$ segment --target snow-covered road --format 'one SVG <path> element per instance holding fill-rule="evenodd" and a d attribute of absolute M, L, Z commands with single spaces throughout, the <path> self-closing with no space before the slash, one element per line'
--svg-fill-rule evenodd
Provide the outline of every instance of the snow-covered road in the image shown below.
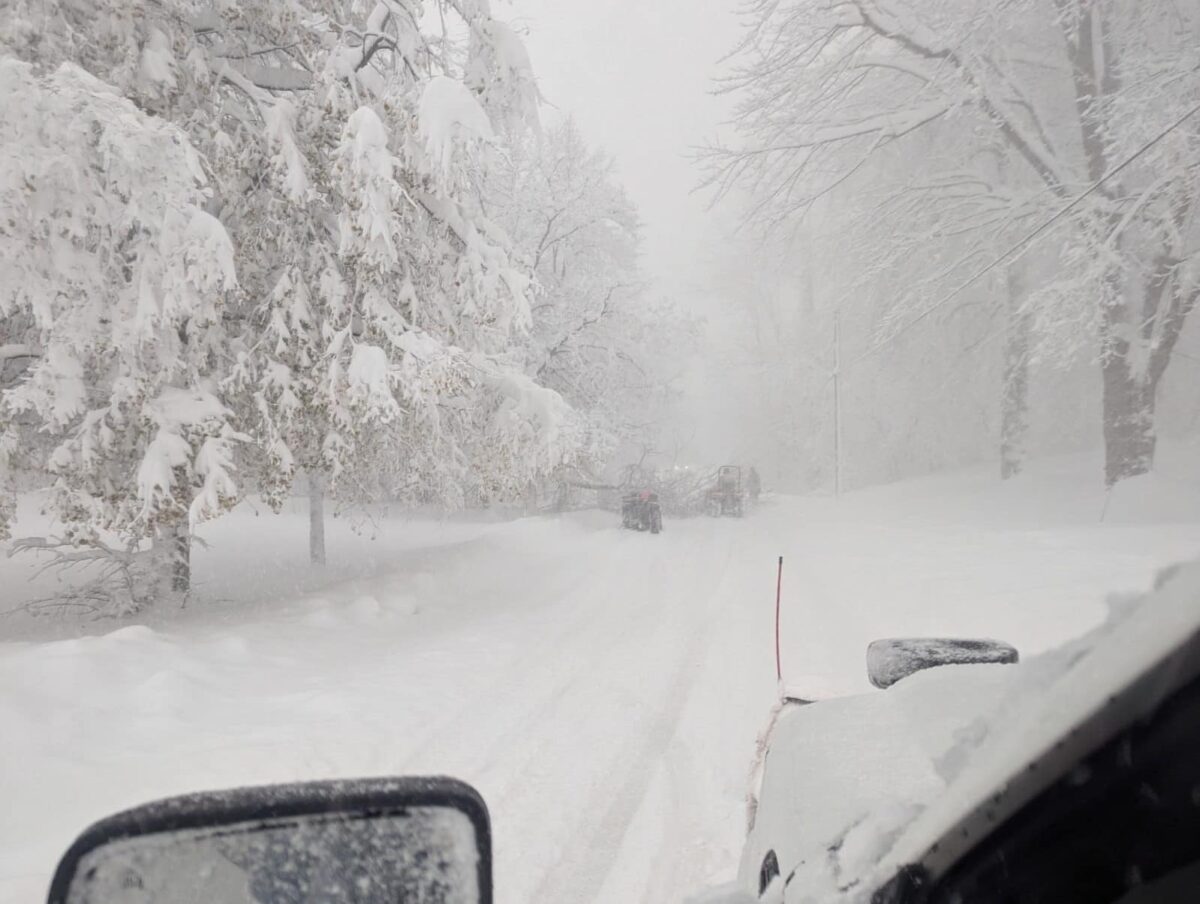
<path fill-rule="evenodd" d="M 605 516 L 561 521 L 532 520 L 489 530 L 471 540 L 409 555 L 405 568 L 289 602 L 282 617 L 225 618 L 213 625 L 195 614 L 160 628 L 128 627 L 100 637 L 0 646 L 0 721 L 21 730 L 3 734 L 0 901 L 37 900 L 56 855 L 83 824 L 117 807 L 194 788 L 319 777 L 403 773 L 445 773 L 465 778 L 481 789 L 493 812 L 499 901 L 619 901 L 672 899 L 730 863 L 741 836 L 740 792 L 756 728 L 771 701 L 770 620 L 771 561 L 753 556 L 750 523 L 699 521 L 673 525 L 659 538 L 620 532 Z"/>
<path fill-rule="evenodd" d="M 352 579 L 319 579 L 296 568 L 301 524 L 234 516 L 215 530 L 196 567 L 205 602 L 100 636 L 0 643 L 0 902 L 39 901 L 58 853 L 86 823 L 108 812 L 158 796 L 201 788 L 319 777 L 412 773 L 448 773 L 475 783 L 492 807 L 499 902 L 671 902 L 734 869 L 742 835 L 744 785 L 755 735 L 773 701 L 772 616 L 776 556 L 785 555 L 785 673 L 851 689 L 862 688 L 864 644 L 881 634 L 956 633 L 1001 636 L 1032 652 L 1088 627 L 1103 615 L 1103 591 L 1144 587 L 1156 566 L 1200 550 L 1200 523 L 1094 523 L 1088 499 L 1047 502 L 1033 487 L 1009 506 L 974 487 L 945 484 L 945 493 L 880 491 L 844 500 L 779 500 L 744 520 L 672 521 L 661 537 L 623 533 L 602 513 L 492 525 L 383 524 L 373 561 L 351 562 Z M 305 591 L 278 593 L 290 568 Z"/>

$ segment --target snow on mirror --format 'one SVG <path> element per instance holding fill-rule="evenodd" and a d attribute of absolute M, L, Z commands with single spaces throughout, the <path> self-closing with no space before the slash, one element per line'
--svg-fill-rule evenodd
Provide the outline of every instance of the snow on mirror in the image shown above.
<path fill-rule="evenodd" d="M 64 859 L 50 896 L 51 904 L 321 904 L 491 904 L 486 813 L 477 797 L 466 806 L 429 803 L 430 794 L 420 795 L 421 803 L 400 805 L 385 799 L 394 788 L 384 787 L 382 795 L 358 794 L 351 806 L 340 806 L 327 795 L 311 795 L 299 807 L 294 793 L 283 808 L 276 806 L 268 788 L 228 793 L 244 795 L 240 806 L 229 806 L 229 797 L 197 795 L 149 805 L 92 826 Z M 249 818 L 255 791 L 268 793 L 257 798 L 263 812 Z M 280 786 L 313 790 L 315 785 Z"/>
<path fill-rule="evenodd" d="M 69 904 L 298 904 L 335 901 L 368 904 L 479 904 L 472 824 L 461 812 L 443 808 L 424 808 L 374 819 L 315 818 L 287 824 L 265 825 L 253 823 L 214 830 L 189 830 L 117 841 L 91 852 L 82 862 L 67 898 Z"/>
<path fill-rule="evenodd" d="M 867 665 L 869 681 L 877 687 L 885 688 L 916 672 L 935 667 L 947 665 L 986 664 L 1012 664 L 1019 660 L 1018 650 L 1008 644 L 994 640 L 935 638 L 892 638 L 872 642 L 867 648 Z"/>

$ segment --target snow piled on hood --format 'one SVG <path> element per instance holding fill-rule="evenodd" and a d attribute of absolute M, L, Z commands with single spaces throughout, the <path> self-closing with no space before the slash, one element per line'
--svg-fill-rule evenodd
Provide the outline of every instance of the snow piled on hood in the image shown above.
<path fill-rule="evenodd" d="M 755 837 L 788 840 L 778 852 L 785 876 L 794 867 L 799 875 L 787 886 L 789 897 L 802 891 L 815 902 L 835 898 L 884 855 L 900 832 L 922 808 L 922 804 L 946 792 L 950 780 L 941 767 L 941 756 L 963 741 L 962 727 L 997 705 L 1017 677 L 1013 665 L 945 666 L 912 675 L 886 691 L 876 691 L 803 706 L 785 706 L 773 731 L 765 768 Z M 748 844 L 742 871 L 757 870 L 763 852 Z"/>
<path fill-rule="evenodd" d="M 919 673 L 898 683 L 894 689 L 872 696 L 894 708 L 907 709 L 913 705 L 943 714 L 956 709 L 952 699 L 961 681 L 984 671 L 1007 677 L 991 689 L 997 693 L 993 703 L 956 727 L 940 750 L 929 749 L 928 765 L 939 780 L 910 783 L 907 794 L 893 796 L 881 788 L 878 799 L 861 815 L 822 843 L 825 855 L 807 858 L 799 867 L 784 896 L 787 903 L 827 901 L 864 902 L 902 866 L 921 860 L 929 844 L 1033 761 L 1043 756 L 1067 731 L 1101 709 L 1110 696 L 1132 682 L 1200 629 L 1200 566 L 1200 562 L 1163 571 L 1152 592 L 1140 597 L 1116 596 L 1109 599 L 1109 616 L 1102 625 L 1076 640 L 1015 666 L 953 666 Z M 906 782 L 897 779 L 895 788 L 906 788 Z"/>

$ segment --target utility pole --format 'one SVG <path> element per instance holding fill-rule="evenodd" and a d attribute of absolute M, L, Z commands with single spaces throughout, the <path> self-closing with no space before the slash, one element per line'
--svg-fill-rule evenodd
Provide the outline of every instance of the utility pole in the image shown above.
<path fill-rule="evenodd" d="M 840 309 L 835 308 L 834 317 L 834 366 L 832 374 L 834 428 L 833 433 L 834 459 L 834 487 L 835 497 L 840 497 L 842 485 L 840 388 Z"/>
<path fill-rule="evenodd" d="M 833 340 L 833 365 L 831 369 L 821 362 L 802 358 L 804 364 L 819 373 L 832 382 L 833 408 L 833 477 L 835 497 L 840 497 L 842 489 L 842 452 L 840 388 L 841 351 L 840 342 L 840 306 L 834 306 Z M 806 287 L 807 315 L 814 313 L 817 307 L 814 280 L 814 269 L 810 238 L 808 247 L 810 251 L 804 273 Z"/>

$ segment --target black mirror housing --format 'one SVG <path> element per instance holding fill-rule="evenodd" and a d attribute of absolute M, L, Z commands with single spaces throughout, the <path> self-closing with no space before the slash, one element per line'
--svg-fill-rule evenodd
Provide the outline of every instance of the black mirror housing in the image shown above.
<path fill-rule="evenodd" d="M 87 828 L 70 847 L 55 870 L 47 904 L 66 904 L 110 898 L 101 892 L 78 891 L 94 879 L 108 859 L 125 863 L 153 863 L 182 848 L 182 862 L 193 865 L 201 854 L 220 852 L 219 864 L 239 877 L 242 887 L 253 887 L 241 869 L 257 869 L 256 879 L 296 841 L 297 858 L 287 866 L 293 875 L 306 869 L 321 872 L 321 881 L 340 881 L 339 872 L 362 887 L 362 877 L 382 859 L 384 876 L 372 889 L 344 900 L 405 900 L 401 893 L 416 883 L 436 884 L 439 892 L 455 885 L 457 875 L 470 894 L 447 896 L 445 900 L 493 904 L 490 820 L 485 801 L 470 785 L 446 777 L 406 777 L 323 781 L 263 786 L 193 794 L 156 801 L 108 817 Z M 122 865 L 126 873 L 121 888 L 142 887 L 136 870 Z M 178 900 L 191 900 L 196 891 L 183 888 L 184 880 L 174 880 L 181 888 Z M 428 837 L 442 845 L 419 850 Z M 231 856 L 228 851 L 242 839 L 248 839 Z"/>
<path fill-rule="evenodd" d="M 937 666 L 967 664 L 1011 664 L 1019 661 L 1018 651 L 1009 644 L 994 640 L 941 638 L 891 638 L 872 642 L 868 647 L 866 656 L 868 676 L 872 684 L 880 688 L 886 688 L 911 674 Z"/>

